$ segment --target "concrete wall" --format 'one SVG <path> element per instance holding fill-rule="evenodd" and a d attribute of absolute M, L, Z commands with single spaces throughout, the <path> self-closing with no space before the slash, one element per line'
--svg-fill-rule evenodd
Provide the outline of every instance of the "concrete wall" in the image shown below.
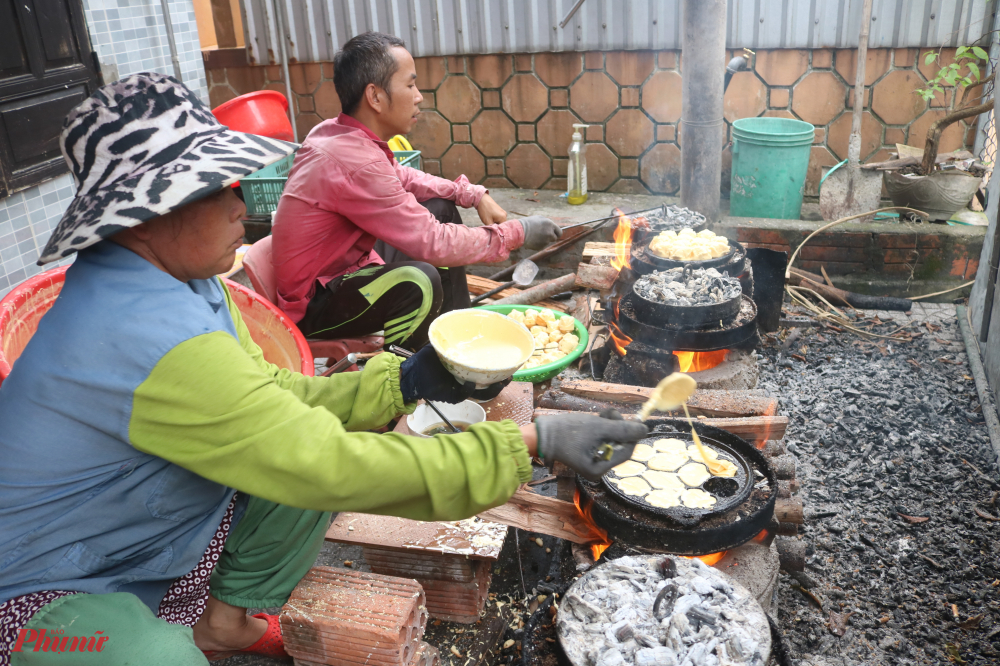
<path fill-rule="evenodd" d="M 676 194 L 679 188 L 680 156 L 678 126 L 681 110 L 681 67 L 679 51 L 613 51 L 417 58 L 418 84 L 425 96 L 424 110 L 410 140 L 423 153 L 425 170 L 451 179 L 464 172 L 471 180 L 492 187 L 565 189 L 566 157 L 574 122 L 587 122 L 589 185 L 593 191 Z M 724 99 L 727 138 L 733 119 L 761 116 L 798 118 L 816 125 L 805 194 L 816 195 L 822 168 L 845 159 L 850 132 L 856 52 L 852 50 L 812 49 L 758 50 L 753 70 L 735 75 Z M 956 102 L 950 92 L 926 103 L 915 93 L 941 66 L 925 66 L 917 48 L 869 49 L 866 68 L 867 91 L 862 129 L 862 160 L 884 160 L 896 142 L 922 147 L 930 124 Z M 314 125 L 341 112 L 329 63 L 297 63 L 290 71 L 300 141 Z M 213 107 L 241 94 L 265 88 L 286 92 L 279 66 L 224 66 L 219 58 L 220 66 L 208 66 Z M 974 145 L 975 119 L 951 126 L 942 137 L 941 152 Z M 724 154 L 723 190 L 728 192 L 731 157 L 728 147 Z M 944 49 L 942 63 L 950 64 L 954 49 Z"/>
<path fill-rule="evenodd" d="M 85 14 L 92 45 L 102 65 L 116 65 L 120 77 L 147 71 L 155 71 L 174 75 L 159 0 L 85 0 Z M 75 194 L 75 186 L 69 173 L 0 199 L 0 297 L 25 279 L 46 269 L 35 263 L 50 235 Z M 197 32 L 195 16 L 191 0 L 171 0 L 169 7 L 184 80 L 204 101 L 208 99 L 206 79 Z"/>

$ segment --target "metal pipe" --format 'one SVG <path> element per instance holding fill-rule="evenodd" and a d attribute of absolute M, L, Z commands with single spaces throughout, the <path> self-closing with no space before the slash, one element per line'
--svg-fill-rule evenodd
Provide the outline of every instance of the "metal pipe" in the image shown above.
<path fill-rule="evenodd" d="M 174 76 L 178 81 L 183 82 L 180 63 L 178 57 L 168 3 L 168 0 L 161 0 L 161 4 L 165 28 L 174 72 Z"/>
<path fill-rule="evenodd" d="M 282 13 L 277 0 L 272 0 L 272 5 L 274 10 L 277 27 L 279 51 L 288 104 L 288 112 L 293 134 L 293 142 L 298 143 L 296 122 L 294 113 L 295 103 L 290 82 L 290 78 L 286 46 L 286 36 L 284 23 Z"/>
<path fill-rule="evenodd" d="M 727 65 L 724 79 L 723 94 L 728 87 L 733 76 L 737 73 L 746 69 L 748 62 L 746 57 L 741 55 L 742 56 L 734 56 Z"/>
<path fill-rule="evenodd" d="M 990 255 L 985 286 L 985 291 L 980 322 L 980 328 L 979 341 L 984 343 L 988 341 L 994 303 L 996 284 L 1000 267 L 1000 220 L 996 218 L 997 202 L 991 202 L 994 213 L 992 240 L 990 246 Z M 995 95 L 993 117 L 996 118 L 1000 107 L 1000 96 Z M 991 178 L 990 185 L 995 186 L 994 180 L 998 177 L 995 172 Z M 974 298 L 970 298 L 970 307 L 974 308 Z M 978 284 L 973 287 L 973 297 L 977 290 Z"/>
<path fill-rule="evenodd" d="M 1000 463 L 1000 421 L 989 383 L 982 360 L 980 348 L 971 329 L 967 307 L 959 304 L 956 308 L 956 313 L 969 364 L 975 383 L 981 407 L 996 460 Z"/>
<path fill-rule="evenodd" d="M 682 24 L 682 60 L 684 64 L 682 84 L 681 155 L 681 205 L 701 213 L 712 223 L 718 221 L 720 208 L 721 170 L 724 131 L 723 108 L 723 91 L 725 67 L 726 0 L 684 0 Z"/>
<path fill-rule="evenodd" d="M 560 21 L 559 26 L 561 28 L 565 28 L 566 25 L 580 8 L 585 0 L 578 0 L 575 4 L 569 11 L 564 18 Z"/>

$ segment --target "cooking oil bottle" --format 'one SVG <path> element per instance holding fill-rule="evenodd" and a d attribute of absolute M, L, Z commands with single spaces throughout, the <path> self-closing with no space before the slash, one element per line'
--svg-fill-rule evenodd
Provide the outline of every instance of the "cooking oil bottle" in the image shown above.
<path fill-rule="evenodd" d="M 568 152 L 567 199 L 569 204 L 577 205 L 585 203 L 588 199 L 587 184 L 587 169 L 585 151 L 582 132 L 589 125 L 581 124 L 573 124 L 574 132 L 572 136 L 572 142 Z"/>

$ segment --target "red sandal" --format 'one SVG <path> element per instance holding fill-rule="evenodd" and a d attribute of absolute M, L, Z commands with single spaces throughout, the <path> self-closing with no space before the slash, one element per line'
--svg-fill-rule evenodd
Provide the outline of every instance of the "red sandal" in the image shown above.
<path fill-rule="evenodd" d="M 278 616 L 261 613 L 251 617 L 265 619 L 268 626 L 263 636 L 250 646 L 241 650 L 231 651 L 202 651 L 210 662 L 224 659 L 239 654 L 256 654 L 279 660 L 289 660 L 290 657 L 285 650 Z"/>

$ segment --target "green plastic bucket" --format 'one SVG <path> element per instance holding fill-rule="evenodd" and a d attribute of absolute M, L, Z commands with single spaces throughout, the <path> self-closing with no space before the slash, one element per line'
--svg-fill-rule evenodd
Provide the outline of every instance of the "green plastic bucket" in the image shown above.
<path fill-rule="evenodd" d="M 800 120 L 772 117 L 736 119 L 732 126 L 732 160 L 730 212 L 731 216 L 789 219 L 800 219 L 805 181 L 814 134 L 814 125 Z"/>

